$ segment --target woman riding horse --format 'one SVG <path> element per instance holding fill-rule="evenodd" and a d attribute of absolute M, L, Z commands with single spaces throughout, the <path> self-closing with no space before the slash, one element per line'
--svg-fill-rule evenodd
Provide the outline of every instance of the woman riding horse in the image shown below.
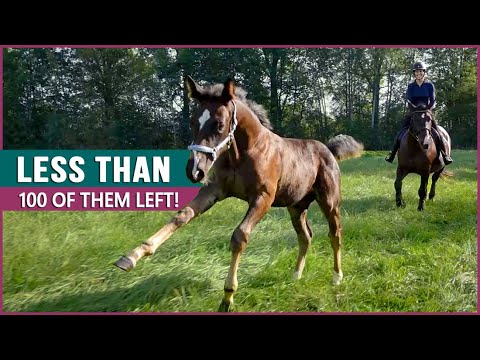
<path fill-rule="evenodd" d="M 433 83 L 426 79 L 426 65 L 422 62 L 417 62 L 412 65 L 412 70 L 416 79 L 408 85 L 406 96 L 407 100 L 412 106 L 407 107 L 409 110 L 405 118 L 401 129 L 396 137 L 393 149 L 389 155 L 384 159 L 388 162 L 392 163 L 395 157 L 396 153 L 400 146 L 400 142 L 402 135 L 409 127 L 411 123 L 412 110 L 420 104 L 426 104 L 427 108 L 431 110 L 435 107 L 436 103 L 435 94 L 435 88 Z M 447 165 L 453 162 L 450 156 L 445 149 L 445 145 L 438 130 L 436 121 L 432 118 L 432 127 L 434 130 L 434 136 L 436 145 L 443 157 L 443 162 Z"/>

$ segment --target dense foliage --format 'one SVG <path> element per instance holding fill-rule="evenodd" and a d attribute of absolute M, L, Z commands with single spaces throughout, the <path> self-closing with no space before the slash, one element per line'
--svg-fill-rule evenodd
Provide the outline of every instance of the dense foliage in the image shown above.
<path fill-rule="evenodd" d="M 318 139 L 323 141 L 340 132 L 347 133 L 361 140 L 369 150 L 389 149 L 406 110 L 404 96 L 408 82 L 413 80 L 411 65 L 416 60 L 425 61 L 429 65 L 428 76 L 436 85 L 438 105 L 435 116 L 451 135 L 454 148 L 476 148 L 477 86 L 477 52 L 475 48 L 187 48 L 129 48 L 107 49 L 79 48 L 25 48 L 21 49 L 4 49 L 4 146 L 8 149 L 28 148 L 47 149 L 167 149 L 184 148 L 192 141 L 188 125 L 191 104 L 183 87 L 183 76 L 188 73 L 201 84 L 225 81 L 226 77 L 232 77 L 249 92 L 249 97 L 267 108 L 276 132 L 283 136 Z"/>

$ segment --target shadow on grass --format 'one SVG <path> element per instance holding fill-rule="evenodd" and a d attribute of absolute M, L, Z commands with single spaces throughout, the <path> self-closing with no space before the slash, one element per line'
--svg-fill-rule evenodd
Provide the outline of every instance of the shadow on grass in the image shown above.
<path fill-rule="evenodd" d="M 377 211 L 391 211 L 396 209 L 395 200 L 395 195 L 393 192 L 391 197 L 377 196 L 366 198 L 354 199 L 356 198 L 343 198 L 341 208 L 345 211 L 352 214 L 359 213 L 364 213 L 368 211 L 373 209 Z"/>
<path fill-rule="evenodd" d="M 86 293 L 81 293 L 73 295 L 60 295 L 52 299 L 38 301 L 25 306 L 21 310 L 16 312 L 105 312 L 150 311 L 148 307 L 171 301 L 180 303 L 188 301 L 188 297 L 192 291 L 195 293 L 195 297 L 201 296 L 209 289 L 213 287 L 212 282 L 208 279 L 201 281 L 193 280 L 182 273 L 172 272 L 161 276 L 151 276 L 131 287 L 125 288 L 119 288 L 109 291 L 94 291 Z M 115 280 L 109 280 L 113 283 Z"/>
<path fill-rule="evenodd" d="M 342 200 L 342 210 L 351 215 L 360 214 L 373 210 L 381 212 L 404 211 L 414 211 L 415 213 L 419 213 L 417 209 L 419 197 L 415 193 L 403 194 L 406 204 L 406 208 L 397 208 L 395 201 L 395 196 L 394 192 L 390 198 L 382 196 L 358 199 L 347 198 Z M 427 194 L 427 199 L 425 203 L 425 210 L 423 213 L 427 214 L 429 209 L 436 212 L 448 212 L 443 210 L 448 209 L 449 216 L 455 217 L 457 214 L 464 217 L 472 214 L 467 213 L 455 212 L 454 210 L 466 206 L 462 199 L 453 199 L 441 194 L 447 190 L 441 189 L 437 186 L 436 196 L 433 200 L 429 200 Z M 471 200 L 476 202 L 476 199 Z M 452 218 L 451 221 L 456 220 Z"/>
<path fill-rule="evenodd" d="M 477 175 L 478 177 L 477 171 L 461 169 L 448 169 L 453 175 L 452 177 L 445 179 L 448 185 L 448 180 L 467 181 L 472 181 L 476 182 L 477 180 Z M 442 183 L 440 182 L 440 180 L 438 184 Z"/>

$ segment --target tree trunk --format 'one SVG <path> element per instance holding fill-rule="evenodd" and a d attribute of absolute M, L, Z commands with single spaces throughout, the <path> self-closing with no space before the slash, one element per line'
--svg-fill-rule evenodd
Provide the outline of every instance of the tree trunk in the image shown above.
<path fill-rule="evenodd" d="M 280 49 L 275 48 L 271 49 L 263 49 L 265 57 L 268 72 L 270 79 L 271 84 L 270 89 L 270 113 L 273 118 L 273 123 L 275 127 L 281 128 L 281 113 L 279 95 L 279 86 L 278 65 L 280 61 Z"/>
<path fill-rule="evenodd" d="M 379 117 L 379 103 L 381 72 L 381 58 L 378 56 L 374 56 L 374 63 L 373 61 L 374 66 L 373 87 L 373 102 L 372 117 L 371 126 L 373 134 L 372 139 L 372 143 L 375 147 L 379 145 L 378 127 Z"/>

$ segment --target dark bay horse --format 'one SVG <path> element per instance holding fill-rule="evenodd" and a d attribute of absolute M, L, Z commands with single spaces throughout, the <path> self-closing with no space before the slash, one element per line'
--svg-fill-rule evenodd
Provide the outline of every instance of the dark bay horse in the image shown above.
<path fill-rule="evenodd" d="M 334 138 L 326 145 L 318 141 L 283 138 L 272 132 L 270 122 L 263 107 L 246 98 L 246 92 L 229 79 L 223 84 L 201 87 L 192 78 L 186 77 L 185 84 L 189 97 L 197 102 L 199 106 L 191 118 L 191 125 L 194 141 L 188 148 L 192 151 L 186 167 L 186 175 L 194 183 L 201 182 L 203 186 L 196 197 L 176 214 L 171 220 L 155 234 L 127 255 L 120 258 L 115 265 L 127 271 L 133 268 L 142 257 L 153 254 L 159 246 L 167 240 L 173 232 L 220 201 L 229 197 L 234 197 L 247 201 L 249 206 L 244 218 L 234 231 L 230 239 L 231 261 L 224 287 L 224 295 L 219 311 L 232 311 L 233 293 L 238 289 L 237 272 L 241 255 L 245 249 L 254 226 L 260 221 L 271 207 L 287 207 L 299 244 L 299 252 L 294 271 L 294 279 L 300 278 L 304 268 L 306 254 L 312 240 L 312 232 L 307 220 L 307 210 L 311 202 L 317 201 L 329 224 L 329 235 L 333 252 L 333 284 L 339 284 L 343 277 L 341 266 L 341 254 L 342 230 L 340 222 L 340 204 L 341 200 L 340 171 L 336 159 L 344 159 L 361 155 L 364 146 L 349 136 L 341 135 Z"/>
<path fill-rule="evenodd" d="M 405 207 L 406 205 L 402 195 L 402 182 L 406 175 L 410 173 L 415 173 L 421 176 L 421 182 L 418 192 L 419 199 L 418 210 L 423 212 L 427 192 L 427 188 L 430 174 L 433 173 L 429 199 L 433 199 L 435 195 L 436 184 L 438 179 L 442 175 L 450 176 L 451 174 L 445 170 L 445 165 L 442 157 L 438 153 L 437 147 L 433 138 L 432 129 L 432 124 L 433 116 L 431 111 L 427 109 L 425 105 L 421 104 L 417 106 L 409 104 L 410 110 L 412 113 L 412 119 L 410 127 L 402 136 L 398 153 L 398 163 L 394 185 L 396 193 L 396 203 L 397 207 Z M 451 151 L 451 140 L 449 135 L 444 128 L 437 124 L 440 133 L 439 135 L 444 138 L 446 152 L 450 155 Z"/>

